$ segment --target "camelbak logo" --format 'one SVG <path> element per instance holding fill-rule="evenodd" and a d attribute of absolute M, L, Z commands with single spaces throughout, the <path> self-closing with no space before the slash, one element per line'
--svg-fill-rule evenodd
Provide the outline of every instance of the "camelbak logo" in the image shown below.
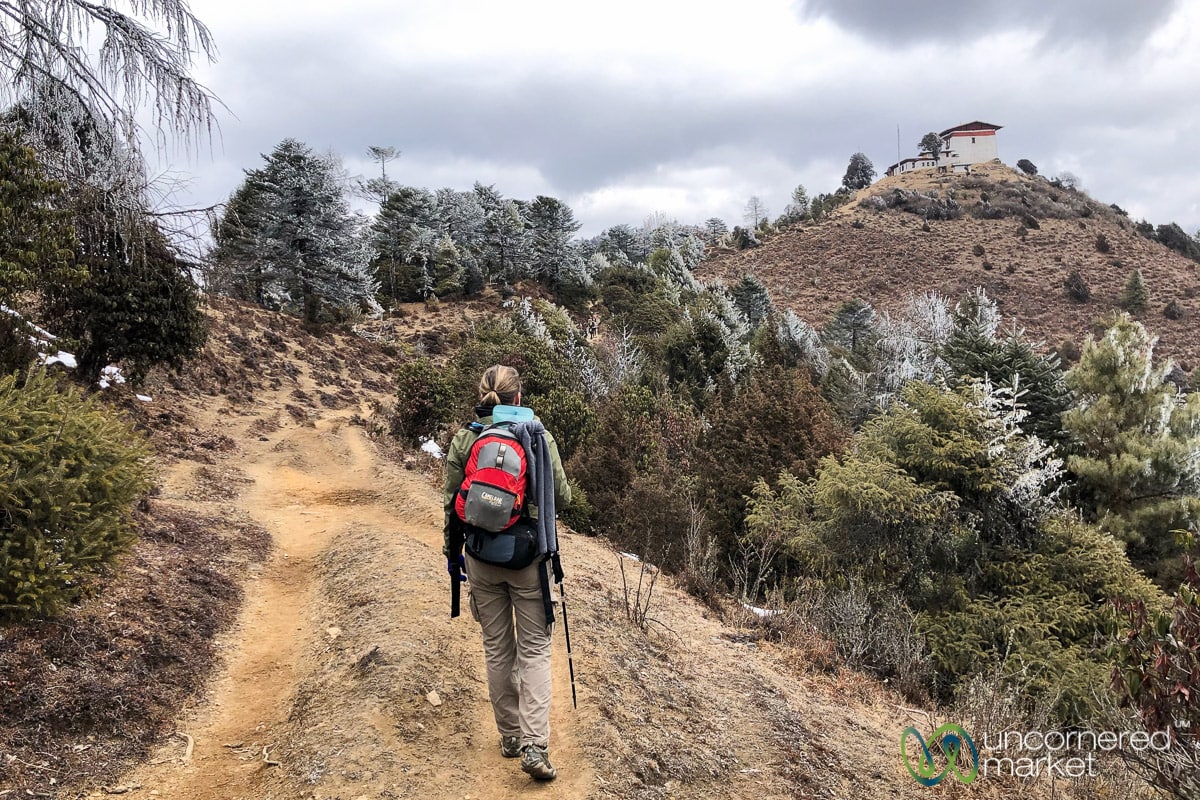
<path fill-rule="evenodd" d="M 492 506 L 499 507 L 504 504 L 504 499 L 501 497 L 484 491 L 480 493 L 480 498 Z"/>

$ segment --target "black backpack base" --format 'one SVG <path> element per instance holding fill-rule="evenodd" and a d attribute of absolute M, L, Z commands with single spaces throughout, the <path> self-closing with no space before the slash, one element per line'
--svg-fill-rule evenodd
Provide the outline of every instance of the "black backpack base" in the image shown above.
<path fill-rule="evenodd" d="M 529 520 L 521 519 L 501 532 L 491 532 L 469 525 L 464 525 L 464 541 L 466 552 L 477 560 L 490 565 L 517 570 L 523 569 L 534 563 L 538 559 L 539 551 L 536 526 Z"/>

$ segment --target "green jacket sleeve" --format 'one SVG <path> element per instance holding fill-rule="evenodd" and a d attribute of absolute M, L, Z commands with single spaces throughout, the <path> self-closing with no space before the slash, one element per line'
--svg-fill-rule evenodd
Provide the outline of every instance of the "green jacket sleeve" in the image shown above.
<path fill-rule="evenodd" d="M 554 437 L 547 431 L 546 435 L 550 448 L 552 463 L 554 482 L 556 508 L 567 508 L 571 502 L 571 491 Z"/>
<path fill-rule="evenodd" d="M 469 430 L 464 428 L 455 435 L 448 449 L 445 464 L 444 503 L 444 539 L 443 554 L 450 557 L 450 519 L 453 514 L 457 492 L 464 478 L 466 460 L 469 454 L 470 444 L 474 438 Z"/>

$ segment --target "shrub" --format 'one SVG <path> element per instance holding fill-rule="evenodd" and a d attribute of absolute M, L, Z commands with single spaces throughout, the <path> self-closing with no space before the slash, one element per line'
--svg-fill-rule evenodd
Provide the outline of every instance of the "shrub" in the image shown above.
<path fill-rule="evenodd" d="M 1149 300 L 1149 294 L 1141 269 L 1134 269 L 1129 276 L 1123 290 L 1120 303 L 1123 308 L 1131 312 L 1140 312 L 1145 309 Z"/>
<path fill-rule="evenodd" d="M 990 554 L 971 600 L 960 608 L 939 610 L 924 617 L 922 628 L 943 679 L 943 691 L 953 685 L 952 675 L 961 678 L 984 671 L 1004 657 L 1027 665 L 1027 699 L 1049 704 L 1059 724 L 1077 724 L 1093 717 L 1097 705 L 1095 687 L 1102 685 L 1111 665 L 1101 639 L 1113 624 L 1109 602 L 1122 597 L 1157 605 L 1162 595 L 1131 565 L 1116 541 L 1065 513 L 1048 519 L 1032 549 L 1003 548 Z"/>
<path fill-rule="evenodd" d="M 985 248 L 980 244 L 977 243 L 973 246 L 972 251 L 973 255 L 980 257 L 984 256 L 985 252 Z"/>
<path fill-rule="evenodd" d="M 46 315 L 56 320 L 57 332 L 77 339 L 80 370 L 93 378 L 109 363 L 123 361 L 135 382 L 155 365 L 179 366 L 203 347 L 207 335 L 203 314 L 199 308 L 199 291 L 184 262 L 176 256 L 166 238 L 152 221 L 138 220 L 120 226 L 102 199 L 90 198 L 79 202 L 75 224 L 82 243 L 80 262 L 88 268 L 90 276 L 86 282 L 49 289 Z"/>
<path fill-rule="evenodd" d="M 76 284 L 87 274 L 76 267 L 74 253 L 76 243 L 69 213 L 53 209 L 60 204 L 63 185 L 46 180 L 32 149 L 22 145 L 8 132 L 0 135 L 0 226 L 0 303 L 10 304 L 14 296 L 29 290 L 42 288 L 49 284 Z"/>
<path fill-rule="evenodd" d="M 1096 236 L 1095 245 L 1097 251 L 1103 254 L 1107 254 L 1111 252 L 1112 248 L 1110 243 L 1105 235 L 1101 233 Z"/>
<path fill-rule="evenodd" d="M 1159 225 L 1155 231 L 1153 238 L 1169 248 L 1193 260 L 1200 261 L 1200 242 L 1190 237 L 1176 222 L 1165 225 Z"/>
<path fill-rule="evenodd" d="M 545 330 L 541 334 L 519 329 L 512 319 L 492 318 L 478 323 L 470 332 L 469 338 L 456 355 L 453 366 L 454 398 L 459 407 L 472 407 L 478 400 L 478 379 L 488 367 L 497 364 L 515 367 L 521 375 L 523 392 L 528 403 L 536 409 L 535 400 L 545 396 L 557 387 L 569 390 L 579 387 L 579 372 L 576 366 L 556 350 Z"/>
<path fill-rule="evenodd" d="M 1070 299 L 1078 303 L 1082 303 L 1087 302 L 1091 294 L 1090 288 L 1087 283 L 1078 270 L 1073 270 L 1069 275 L 1065 282 L 1066 293 Z"/>
<path fill-rule="evenodd" d="M 761 243 L 752 231 L 735 226 L 731 234 L 732 243 L 736 249 L 742 250 L 759 246 Z"/>
<path fill-rule="evenodd" d="M 453 419 L 455 410 L 455 396 L 453 370 L 436 364 L 426 356 L 402 363 L 397 370 L 396 379 L 397 389 L 395 406 L 391 422 L 391 434 L 410 444 L 416 444 L 420 438 L 435 438 L 442 425 Z"/>
<path fill-rule="evenodd" d="M 1200 731 L 1200 703 L 1195 702 L 1200 690 L 1200 579 L 1193 561 L 1185 562 L 1185 579 L 1175 595 L 1170 609 L 1162 612 L 1140 600 L 1118 603 L 1117 608 L 1125 627 L 1112 648 L 1114 658 L 1111 679 L 1123 702 L 1134 709 L 1142 732 L 1166 732 L 1173 746 L 1167 751 L 1147 752 L 1140 765 L 1156 784 L 1180 798 L 1195 797 L 1200 790 L 1200 753 L 1194 746 Z"/>
<path fill-rule="evenodd" d="M 845 433 L 830 407 L 811 382 L 807 369 L 788 369 L 781 367 L 765 367 L 756 371 L 743 389 L 714 409 L 711 418 L 711 426 L 703 438 L 700 449 L 705 463 L 701 472 L 707 492 L 713 501 L 713 515 L 727 531 L 737 530 L 745 514 L 746 499 L 758 478 L 774 482 L 780 472 L 785 470 L 802 479 L 812 476 L 820 459 L 841 448 Z M 721 544 L 730 545 L 732 541 L 727 537 Z"/>
<path fill-rule="evenodd" d="M 566 461 L 591 437 L 596 423 L 596 412 L 580 391 L 555 387 L 548 392 L 532 398 L 527 404 L 534 408 L 539 418 L 548 430 L 552 432 L 562 460 Z"/>
<path fill-rule="evenodd" d="M 1185 318 L 1187 314 L 1186 308 L 1180 303 L 1178 299 L 1172 299 L 1163 309 L 1164 316 L 1172 320 L 1179 320 Z"/>
<path fill-rule="evenodd" d="M 139 436 L 127 424 L 91 400 L 82 399 L 76 390 L 61 387 L 39 370 L 20 380 L 13 374 L 0 379 L 0 485 L 0 516 L 4 521 L 4 534 L 0 542 L 0 616 L 23 617 L 54 614 L 77 597 L 91 578 L 129 544 L 135 535 L 130 520 L 131 504 L 149 488 L 148 452 Z"/>
<path fill-rule="evenodd" d="M 860 203 L 863 207 L 872 208 L 879 204 L 872 199 L 878 197 L 886 207 L 892 208 L 921 217 L 925 220 L 951 220 L 960 218 L 964 210 L 953 197 L 941 199 L 935 190 L 927 193 L 901 188 L 896 188 L 890 192 L 872 196 L 870 204 L 865 200 Z"/>
<path fill-rule="evenodd" d="M 690 475 L 695 470 L 696 446 L 701 424 L 693 408 L 664 393 L 657 393 L 645 387 L 628 385 L 599 408 L 595 432 L 588 447 L 578 450 L 565 468 L 585 491 L 591 507 L 602 511 L 585 520 L 588 532 L 607 534 L 615 543 L 650 557 L 657 565 L 674 567 L 682 565 L 685 554 L 684 541 L 690 516 L 688 506 Z"/>
<path fill-rule="evenodd" d="M 31 332 L 26 322 L 19 317 L 0 311 L 0 376 L 16 372 L 22 372 L 32 365 L 39 354 L 31 341 Z"/>

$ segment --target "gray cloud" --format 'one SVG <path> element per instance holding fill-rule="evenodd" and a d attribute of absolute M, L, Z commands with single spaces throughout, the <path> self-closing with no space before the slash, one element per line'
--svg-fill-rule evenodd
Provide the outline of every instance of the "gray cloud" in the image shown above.
<path fill-rule="evenodd" d="M 914 43 L 968 41 L 1006 30 L 1028 30 L 1040 34 L 1044 44 L 1087 42 L 1103 43 L 1114 49 L 1126 49 L 1141 42 L 1150 33 L 1166 21 L 1179 4 L 1179 0 L 980 0 L 968 3 L 953 3 L 946 0 L 908 0 L 904 3 L 884 0 L 796 0 L 795 6 L 802 19 L 827 18 L 839 26 L 885 44 L 900 46 Z"/>
<path fill-rule="evenodd" d="M 388 173 L 403 182 L 465 189 L 478 179 L 509 196 L 555 195 L 567 200 L 590 197 L 602 220 L 579 214 L 587 234 L 620 221 L 636 223 L 648 212 L 660 209 L 692 223 L 714 214 L 736 223 L 748 194 L 760 195 L 775 214 L 782 210 L 792 187 L 802 182 L 814 193 L 836 189 L 850 153 L 864 151 L 881 171 L 897 156 L 896 125 L 900 125 L 900 156 L 912 155 L 922 133 L 978 118 L 1004 125 L 998 144 L 1007 164 L 1027 156 L 1047 172 L 1070 168 L 1100 200 L 1119 203 L 1160 223 L 1175 218 L 1191 231 L 1200 223 L 1197 182 L 1173 181 L 1171 194 L 1154 191 L 1162 176 L 1186 175 L 1200 159 L 1200 137 L 1182 134 L 1196 130 L 1193 108 L 1178 99 L 1190 91 L 1194 47 L 1164 45 L 1136 71 L 1115 61 L 1101 49 L 1012 51 L 1012 42 L 980 44 L 978 58 L 963 60 L 953 77 L 967 91 L 928 91 L 927 75 L 953 54 L 950 47 L 934 47 L 902 56 L 862 43 L 839 41 L 837 47 L 855 47 L 854 69 L 838 70 L 830 80 L 745 71 L 745 86 L 729 80 L 718 86 L 684 78 L 630 80 L 608 74 L 501 65 L 475 60 L 452 61 L 432 69 L 421 63 L 396 64 L 318 32 L 294 32 L 285 37 L 261 33 L 243 43 L 234 36 L 209 81 L 238 118 L 224 122 L 224 148 L 217 163 L 200 167 L 196 196 L 202 206 L 227 196 L 250 168 L 284 136 L 299 138 L 319 150 L 333 147 L 362 171 L 371 171 L 362 154 L 370 144 L 394 145 L 404 152 Z M 1056 11 L 1034 13 L 1020 0 L 1021 18 L 989 3 L 971 26 L 993 30 L 1021 23 L 1048 32 L 1065 19 Z M 685 197 L 681 210 L 652 204 L 650 186 Z M 703 197 L 723 197 L 724 207 L 701 208 Z M 810 8 L 837 10 L 828 0 L 810 0 Z M 595 199 L 603 191 L 626 192 L 626 197 Z M 1160 1 L 1152 6 L 1160 17 L 1171 4 Z"/>

